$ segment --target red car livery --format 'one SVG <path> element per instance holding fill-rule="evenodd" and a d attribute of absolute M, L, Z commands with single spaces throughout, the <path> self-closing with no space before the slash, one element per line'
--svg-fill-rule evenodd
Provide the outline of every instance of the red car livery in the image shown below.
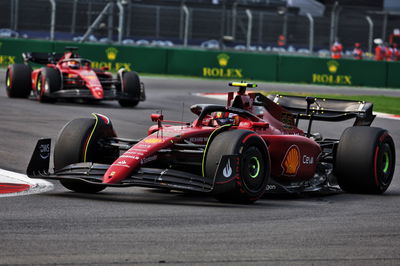
<path fill-rule="evenodd" d="M 395 148 L 392 138 L 385 129 L 369 127 L 375 117 L 372 113 L 372 104 L 364 102 L 277 95 L 265 96 L 259 93 L 247 93 L 245 89 L 256 85 L 245 83 L 230 83 L 240 88 L 237 93 L 228 93 L 227 105 L 213 105 L 203 104 L 193 105 L 190 109 L 198 118 L 192 122 L 166 121 L 162 114 L 152 114 L 151 118 L 156 124 L 150 127 L 146 137 L 138 139 L 118 138 L 108 117 L 95 113 L 93 118 L 74 119 L 65 126 L 60 133 L 54 149 L 54 170 L 49 171 L 50 139 L 39 139 L 26 173 L 33 178 L 57 179 L 68 189 L 83 193 L 98 192 L 109 186 L 117 187 L 136 186 L 211 193 L 220 201 L 248 203 L 256 201 L 265 194 L 276 192 L 300 193 L 305 192 L 343 191 L 376 194 L 383 193 L 391 183 L 395 165 Z M 345 129 L 340 139 L 324 138 L 317 132 L 312 132 L 312 122 L 318 120 L 335 122 L 355 118 L 353 126 Z M 308 120 L 308 126 L 305 132 L 298 127 L 299 120 Z"/>
<path fill-rule="evenodd" d="M 7 95 L 12 98 L 28 98 L 30 95 L 41 102 L 54 102 L 60 98 L 79 99 L 99 101 L 102 100 L 118 100 L 121 106 L 126 107 L 134 107 L 141 101 L 145 100 L 144 84 L 140 82 L 138 74 L 133 71 L 119 70 L 115 78 L 107 69 L 92 69 L 90 60 L 82 58 L 76 53 L 76 48 L 72 47 L 67 47 L 67 51 L 63 54 L 49 53 L 39 53 L 31 52 L 22 54 L 25 64 L 15 64 L 8 66 L 6 74 L 6 87 Z M 34 70 L 28 63 L 38 64 L 43 66 Z"/>

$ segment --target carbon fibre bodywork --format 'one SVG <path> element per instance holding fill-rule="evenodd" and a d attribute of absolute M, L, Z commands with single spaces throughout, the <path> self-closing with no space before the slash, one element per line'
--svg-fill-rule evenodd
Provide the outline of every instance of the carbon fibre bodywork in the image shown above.
<path fill-rule="evenodd" d="M 190 123 L 165 120 L 161 114 L 151 114 L 151 119 L 158 124 L 149 128 L 147 137 L 139 139 L 127 139 L 115 137 L 96 139 L 89 135 L 85 149 L 93 145 L 101 146 L 104 150 L 118 148 L 119 154 L 108 164 L 85 161 L 68 165 L 55 171 L 49 171 L 49 162 L 50 152 L 43 157 L 40 152 L 45 147 L 50 146 L 50 139 L 39 140 L 26 174 L 31 177 L 38 178 L 77 180 L 99 186 L 136 186 L 162 188 L 189 191 L 211 192 L 220 191 L 220 187 L 226 187 L 240 183 L 244 171 L 249 171 L 250 177 L 258 175 L 261 168 L 258 159 L 245 170 L 244 153 L 241 149 L 231 154 L 223 154 L 212 162 L 216 167 L 211 173 L 209 169 L 210 146 L 215 146 L 217 137 L 227 135 L 227 132 L 238 131 L 243 132 L 243 137 L 239 141 L 246 144 L 249 138 L 256 142 L 260 152 L 267 155 L 264 160 L 268 182 L 264 191 L 281 193 L 322 192 L 340 191 L 333 172 L 335 155 L 339 139 L 323 139 L 311 131 L 311 125 L 314 120 L 339 121 L 355 118 L 355 126 L 369 126 L 373 120 L 372 104 L 363 102 L 271 95 L 266 97 L 259 93 L 247 93 L 242 82 L 234 85 L 241 87 L 237 93 L 227 93 L 227 105 L 193 105 L 190 110 L 199 117 Z M 102 115 L 94 114 L 96 122 L 92 132 L 105 130 L 112 127 L 111 121 Z M 297 127 L 301 118 L 310 121 L 306 132 Z"/>

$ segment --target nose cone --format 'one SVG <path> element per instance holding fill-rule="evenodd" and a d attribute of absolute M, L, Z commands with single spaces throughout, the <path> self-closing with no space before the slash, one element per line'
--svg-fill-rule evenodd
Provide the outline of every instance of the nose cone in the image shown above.
<path fill-rule="evenodd" d="M 93 97 L 94 95 L 95 99 L 103 99 L 104 97 L 104 92 L 102 88 L 100 88 L 96 87 L 95 89 L 94 87 L 93 93 Z"/>

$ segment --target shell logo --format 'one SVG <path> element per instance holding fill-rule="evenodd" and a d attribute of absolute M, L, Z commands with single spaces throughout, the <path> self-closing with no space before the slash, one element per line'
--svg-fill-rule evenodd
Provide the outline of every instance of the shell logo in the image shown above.
<path fill-rule="evenodd" d="M 295 176 L 297 173 L 298 169 L 300 165 L 300 151 L 298 147 L 299 146 L 293 145 L 287 151 L 282 163 L 283 172 L 282 175 L 289 176 Z"/>
<path fill-rule="evenodd" d="M 154 143 L 158 143 L 162 142 L 162 139 L 158 138 L 147 138 L 149 139 L 145 139 L 144 142 L 154 144 Z"/>

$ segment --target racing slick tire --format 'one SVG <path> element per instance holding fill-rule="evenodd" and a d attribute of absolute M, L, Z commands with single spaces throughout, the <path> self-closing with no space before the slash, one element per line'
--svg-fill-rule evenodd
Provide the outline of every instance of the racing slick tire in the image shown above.
<path fill-rule="evenodd" d="M 334 171 L 339 185 L 342 190 L 352 193 L 375 194 L 381 194 L 385 192 L 389 186 L 393 177 L 395 166 L 395 148 L 393 140 L 386 130 L 380 128 L 358 126 L 348 128 L 344 131 L 340 139 L 335 156 Z"/>
<path fill-rule="evenodd" d="M 127 93 L 130 99 L 121 99 L 117 102 L 123 107 L 134 107 L 138 104 L 140 100 L 141 88 L 140 81 L 139 77 L 137 73 L 133 71 L 129 71 L 131 72 L 124 72 L 122 78 L 122 82 L 121 87 L 123 92 Z"/>
<path fill-rule="evenodd" d="M 29 96 L 32 87 L 31 78 L 32 69 L 29 65 L 21 64 L 12 64 L 7 68 L 6 77 L 6 90 L 8 97 L 13 98 L 26 98 Z"/>
<path fill-rule="evenodd" d="M 237 203 L 252 203 L 257 200 L 265 193 L 268 183 L 270 175 L 270 159 L 268 149 L 264 141 L 258 135 L 251 131 L 243 130 L 232 130 L 223 132 L 217 135 L 211 142 L 209 147 L 206 151 L 205 174 L 208 178 L 213 178 L 218 168 L 219 163 L 223 155 L 239 155 L 240 160 L 238 173 L 230 180 L 215 183 L 213 193 L 218 200 L 222 202 Z"/>
<path fill-rule="evenodd" d="M 37 98 L 40 102 L 45 103 L 52 103 L 56 101 L 56 98 L 53 98 L 49 97 L 50 94 L 57 91 L 61 88 L 61 77 L 60 73 L 57 69 L 48 67 L 44 67 L 46 68 L 43 68 L 38 77 L 36 85 L 36 92 Z"/>
<path fill-rule="evenodd" d="M 110 131 L 102 130 L 92 131 L 96 123 L 96 119 L 84 118 L 75 119 L 66 124 L 60 132 L 54 150 L 54 169 L 56 171 L 68 165 L 81 162 L 110 163 L 119 155 L 115 154 L 116 150 L 106 150 L 105 148 L 101 148 L 98 144 L 99 139 L 114 136 Z M 87 182 L 76 180 L 60 180 L 61 184 L 68 189 L 80 193 L 95 193 L 105 189 L 105 186 L 86 183 Z"/>

